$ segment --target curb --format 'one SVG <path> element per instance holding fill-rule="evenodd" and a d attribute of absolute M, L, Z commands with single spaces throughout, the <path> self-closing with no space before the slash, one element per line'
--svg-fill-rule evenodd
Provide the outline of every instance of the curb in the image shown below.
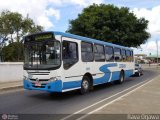
<path fill-rule="evenodd" d="M 22 89 L 23 87 L 23 85 L 18 85 L 16 86 L 8 87 L 0 88 L 1 93 L 2 92 L 12 90 Z"/>

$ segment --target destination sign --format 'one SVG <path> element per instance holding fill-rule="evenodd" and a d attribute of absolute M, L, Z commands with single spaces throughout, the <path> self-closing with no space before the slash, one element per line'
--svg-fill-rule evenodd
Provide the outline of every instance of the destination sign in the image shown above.
<path fill-rule="evenodd" d="M 25 37 L 25 42 L 35 42 L 33 41 L 38 42 L 39 42 L 47 40 L 54 40 L 55 39 L 53 33 L 48 33 L 50 32 L 46 33 L 36 34 L 30 35 Z"/>
<path fill-rule="evenodd" d="M 36 35 L 35 37 L 35 41 L 40 41 L 48 39 L 52 39 L 53 37 L 53 35 L 51 34 L 39 34 L 41 35 Z"/>

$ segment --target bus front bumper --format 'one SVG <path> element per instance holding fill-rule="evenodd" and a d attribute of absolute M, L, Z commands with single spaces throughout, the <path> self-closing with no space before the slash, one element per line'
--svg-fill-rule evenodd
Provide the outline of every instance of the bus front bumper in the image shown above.
<path fill-rule="evenodd" d="M 40 90 L 50 92 L 62 92 L 62 81 L 60 80 L 58 80 L 44 84 L 39 85 L 41 86 L 36 86 L 35 83 L 33 83 L 28 80 L 23 80 L 23 83 L 24 89 L 33 90 Z"/>

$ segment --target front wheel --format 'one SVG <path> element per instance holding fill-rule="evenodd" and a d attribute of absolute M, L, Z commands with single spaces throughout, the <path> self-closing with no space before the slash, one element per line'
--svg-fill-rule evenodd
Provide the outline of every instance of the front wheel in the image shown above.
<path fill-rule="evenodd" d="M 89 92 L 90 88 L 90 81 L 89 77 L 85 76 L 84 76 L 82 80 L 81 87 L 81 94 L 85 94 L 85 93 Z"/>

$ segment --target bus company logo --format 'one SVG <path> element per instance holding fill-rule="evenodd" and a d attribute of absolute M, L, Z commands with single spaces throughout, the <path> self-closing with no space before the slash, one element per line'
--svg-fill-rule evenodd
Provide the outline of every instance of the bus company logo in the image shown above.
<path fill-rule="evenodd" d="M 36 82 L 39 83 L 39 79 L 37 78 L 36 77 Z"/>
<path fill-rule="evenodd" d="M 7 120 L 8 116 L 7 114 L 2 114 L 2 120 Z"/>

